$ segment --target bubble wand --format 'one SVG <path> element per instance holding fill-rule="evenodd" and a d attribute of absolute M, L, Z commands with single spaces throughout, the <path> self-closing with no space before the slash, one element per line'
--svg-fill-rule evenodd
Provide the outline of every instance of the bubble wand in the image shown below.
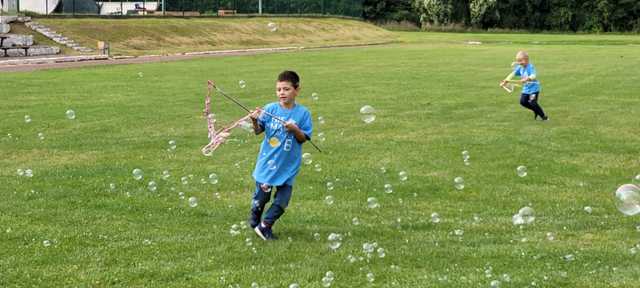
<path fill-rule="evenodd" d="M 253 112 L 244 105 L 234 98 L 225 93 L 225 92 L 218 87 L 217 87 L 213 81 L 209 80 L 208 81 L 208 88 L 209 92 L 207 96 L 207 100 L 210 102 L 210 97 L 211 87 L 215 88 L 216 90 L 217 91 L 227 99 L 231 101 L 244 110 L 249 113 Z M 288 123 L 286 121 L 273 114 L 268 112 L 261 109 L 260 110 L 261 112 L 272 117 L 278 121 L 282 122 L 284 124 Z M 307 139 L 311 145 L 315 148 L 320 152 L 322 152 L 322 150 L 309 139 Z M 245 118 L 250 116 L 247 115 Z"/>

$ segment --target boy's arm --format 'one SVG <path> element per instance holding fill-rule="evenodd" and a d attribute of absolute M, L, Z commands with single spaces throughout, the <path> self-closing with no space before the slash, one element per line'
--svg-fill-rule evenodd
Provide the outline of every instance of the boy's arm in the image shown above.
<path fill-rule="evenodd" d="M 511 73 L 505 78 L 505 79 L 501 81 L 501 86 L 503 86 L 507 83 L 511 81 L 515 75 L 515 71 Z"/>
<path fill-rule="evenodd" d="M 299 143 L 303 143 L 307 141 L 307 137 L 299 127 L 293 122 L 288 122 L 284 125 L 287 130 L 288 131 L 293 133 L 296 139 Z"/>
<path fill-rule="evenodd" d="M 258 118 L 260 117 L 260 113 L 262 112 L 261 108 L 257 107 L 255 107 L 257 108 L 250 113 L 250 117 L 252 121 L 253 129 L 255 134 L 258 135 L 264 131 L 264 127 L 259 123 Z"/>

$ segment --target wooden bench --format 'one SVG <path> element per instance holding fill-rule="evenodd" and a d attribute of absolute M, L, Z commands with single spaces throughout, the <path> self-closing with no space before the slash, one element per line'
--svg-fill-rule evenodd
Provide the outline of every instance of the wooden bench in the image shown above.
<path fill-rule="evenodd" d="M 229 10 L 222 9 L 218 10 L 218 16 L 224 16 L 235 15 L 237 14 L 237 10 Z"/>

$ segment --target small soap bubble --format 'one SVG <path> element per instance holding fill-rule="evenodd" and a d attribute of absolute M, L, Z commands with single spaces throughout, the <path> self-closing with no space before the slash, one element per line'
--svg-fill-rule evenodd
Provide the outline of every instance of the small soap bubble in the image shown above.
<path fill-rule="evenodd" d="M 441 222 L 440 215 L 437 213 L 435 212 L 431 214 L 431 221 L 432 223 L 436 223 L 436 224 Z"/>
<path fill-rule="evenodd" d="M 309 153 L 304 153 L 302 156 L 303 162 L 305 165 L 309 165 L 313 162 L 312 155 Z"/>
<path fill-rule="evenodd" d="M 243 89 L 246 87 L 246 82 L 243 80 L 239 80 L 239 81 L 238 83 L 240 88 Z"/>
<path fill-rule="evenodd" d="M 199 205 L 198 204 L 197 198 L 192 196 L 192 197 L 189 198 L 188 201 L 190 207 L 194 208 Z"/>
<path fill-rule="evenodd" d="M 401 181 L 406 181 L 408 178 L 408 173 L 405 171 L 401 171 L 401 173 L 400 171 L 398 175 L 400 180 Z"/>
<path fill-rule="evenodd" d="M 334 185 L 333 182 L 327 182 L 326 185 L 326 187 L 328 191 L 332 191 L 334 189 Z"/>
<path fill-rule="evenodd" d="M 379 207 L 380 206 L 377 199 L 374 197 L 369 197 L 367 200 L 367 204 L 368 208 L 373 209 L 375 209 Z"/>
<path fill-rule="evenodd" d="M 314 92 L 311 94 L 311 98 L 315 101 L 319 100 L 319 94 Z"/>
<path fill-rule="evenodd" d="M 461 190 L 465 188 L 464 179 L 461 177 L 456 177 L 454 180 L 454 186 L 457 190 Z"/>
<path fill-rule="evenodd" d="M 45 247 L 49 247 L 51 245 L 51 241 L 49 240 L 44 240 L 43 242 L 43 246 Z"/>
<path fill-rule="evenodd" d="M 72 120 L 74 120 L 76 118 L 76 114 L 74 110 L 68 109 L 65 113 L 67 119 Z"/>
<path fill-rule="evenodd" d="M 135 168 L 132 172 L 133 178 L 136 180 L 141 180 L 143 177 L 143 171 L 141 169 L 137 168 Z"/>
<path fill-rule="evenodd" d="M 148 190 L 152 192 L 155 192 L 157 189 L 157 185 L 155 181 L 152 181 L 148 182 Z"/>
<path fill-rule="evenodd" d="M 320 142 L 324 142 L 326 139 L 326 137 L 324 132 L 320 132 L 316 135 L 316 139 Z"/>
<path fill-rule="evenodd" d="M 30 115 L 25 115 L 24 118 L 25 123 L 31 123 L 32 121 L 32 120 Z"/>
<path fill-rule="evenodd" d="M 275 170 L 277 168 L 276 163 L 276 161 L 272 159 L 271 159 L 267 161 L 267 168 L 270 170 Z"/>
<path fill-rule="evenodd" d="M 391 184 L 385 184 L 384 187 L 384 192 L 388 194 L 393 193 L 393 189 Z"/>
<path fill-rule="evenodd" d="M 517 170 L 517 174 L 519 177 L 523 177 L 527 176 L 528 172 L 527 173 L 527 168 L 524 166 L 518 166 L 516 170 Z"/>
<path fill-rule="evenodd" d="M 361 107 L 360 112 L 361 120 L 367 124 L 369 124 L 375 121 L 376 117 L 374 108 L 368 105 L 364 105 L 366 106 Z"/>
<path fill-rule="evenodd" d="M 325 203 L 328 205 L 332 205 L 334 202 L 334 197 L 330 195 L 329 195 L 325 197 Z"/>
<path fill-rule="evenodd" d="M 269 22 L 267 25 L 268 29 L 272 32 L 276 32 L 278 29 L 277 24 L 273 22 Z"/>
<path fill-rule="evenodd" d="M 208 176 L 209 182 L 209 183 L 214 185 L 218 183 L 218 178 L 217 174 L 213 173 L 212 173 Z"/>

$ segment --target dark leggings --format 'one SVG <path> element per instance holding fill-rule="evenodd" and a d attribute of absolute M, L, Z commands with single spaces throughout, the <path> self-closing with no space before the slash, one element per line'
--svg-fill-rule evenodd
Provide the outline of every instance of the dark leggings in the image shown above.
<path fill-rule="evenodd" d="M 535 92 L 530 94 L 522 93 L 521 95 L 520 104 L 524 107 L 533 111 L 534 112 L 536 116 L 541 116 L 539 117 L 544 118 L 546 117 L 544 112 L 542 108 L 538 105 L 539 92 Z"/>

